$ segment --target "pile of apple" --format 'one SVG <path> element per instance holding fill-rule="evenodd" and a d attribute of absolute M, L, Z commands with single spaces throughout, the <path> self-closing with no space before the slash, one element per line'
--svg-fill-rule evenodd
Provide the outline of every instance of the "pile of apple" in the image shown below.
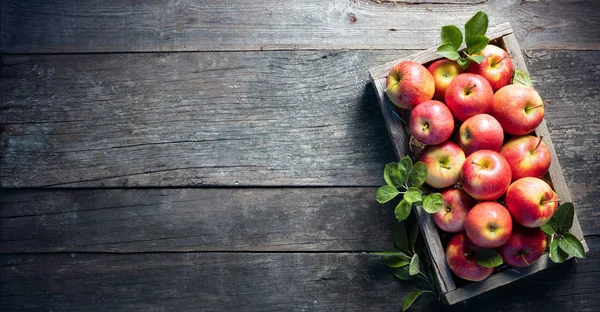
<path fill-rule="evenodd" d="M 472 62 L 464 72 L 460 64 L 448 59 L 439 60 L 426 67 L 414 62 L 405 61 L 394 66 L 387 78 L 386 93 L 391 101 L 400 108 L 412 110 L 408 126 L 412 136 L 427 146 L 418 158 L 427 165 L 428 172 L 426 184 L 441 191 L 444 202 L 442 209 L 432 216 L 440 230 L 455 234 L 446 247 L 446 258 L 450 268 L 459 278 L 472 281 L 480 281 L 491 275 L 495 268 L 479 264 L 475 257 L 479 251 L 492 249 L 501 256 L 504 263 L 516 267 L 529 266 L 541 257 L 547 245 L 545 233 L 539 228 L 551 218 L 558 206 L 558 197 L 549 184 L 540 178 L 549 170 L 551 155 L 542 139 L 531 134 L 544 118 L 544 105 L 540 96 L 530 85 L 512 84 L 514 66 L 507 52 L 495 45 L 489 45 L 479 53 L 486 58 L 480 63 Z"/>

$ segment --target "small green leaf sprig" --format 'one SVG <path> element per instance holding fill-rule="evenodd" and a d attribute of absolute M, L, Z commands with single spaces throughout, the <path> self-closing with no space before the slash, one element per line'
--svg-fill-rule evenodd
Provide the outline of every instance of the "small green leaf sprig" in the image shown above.
<path fill-rule="evenodd" d="M 413 281 L 420 289 L 413 292 L 404 298 L 402 306 L 402 311 L 406 311 L 423 293 L 430 293 L 434 295 L 439 299 L 439 293 L 434 286 L 434 281 L 430 264 L 427 262 L 427 257 L 421 257 L 423 250 L 423 240 L 420 234 L 419 225 L 415 224 L 408 235 L 403 221 L 395 224 L 394 233 L 394 242 L 397 249 L 390 251 L 378 252 L 373 254 L 381 256 L 384 263 L 386 265 L 394 270 L 394 276 L 403 281 Z M 423 262 L 419 259 L 425 259 Z"/>
<path fill-rule="evenodd" d="M 414 164 L 409 156 L 404 156 L 398 163 L 394 162 L 386 164 L 384 171 L 384 179 L 387 184 L 377 189 L 376 200 L 381 204 L 386 203 L 402 193 L 402 198 L 396 207 L 394 212 L 397 220 L 402 221 L 408 217 L 413 204 L 422 205 L 423 209 L 430 214 L 435 213 L 441 209 L 443 204 L 443 196 L 439 193 L 426 193 L 422 186 L 427 179 L 428 171 L 425 163 L 419 161 Z"/>
<path fill-rule="evenodd" d="M 465 25 L 465 37 L 464 41 L 466 45 L 466 51 L 462 51 L 462 57 L 459 49 L 463 41 L 463 35 L 460 29 L 453 25 L 443 26 L 441 33 L 442 44 L 438 47 L 437 52 L 444 57 L 456 61 L 465 70 L 472 60 L 479 64 L 485 59 L 485 55 L 473 55 L 480 52 L 488 45 L 489 39 L 485 36 L 488 26 L 488 18 L 485 12 L 479 10 Z"/>
<path fill-rule="evenodd" d="M 550 238 L 549 255 L 551 260 L 556 263 L 561 263 L 568 259 L 571 255 L 578 258 L 585 258 L 585 252 L 583 246 L 577 237 L 574 236 L 570 231 L 573 224 L 574 214 L 574 206 L 572 202 L 567 202 L 560 205 L 557 210 L 548 222 L 540 227 Z"/>

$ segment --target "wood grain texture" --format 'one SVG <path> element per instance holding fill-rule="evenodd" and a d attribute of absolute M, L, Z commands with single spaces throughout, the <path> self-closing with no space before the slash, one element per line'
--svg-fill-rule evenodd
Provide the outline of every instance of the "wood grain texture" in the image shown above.
<path fill-rule="evenodd" d="M 0 190 L 0 253 L 40 252 L 90 252 L 225 251 L 377 251 L 392 249 L 393 207 L 380 205 L 374 200 L 376 188 L 273 188 L 269 189 L 172 189 L 112 190 Z"/>
<path fill-rule="evenodd" d="M 385 163 L 395 158 L 373 89 L 368 80 L 368 69 L 414 51 L 283 51 L 276 52 L 143 54 L 44 56 L 4 56 L 0 82 L 0 184 L 5 187 L 61 186 L 65 187 L 132 186 L 268 185 L 350 185 L 377 186 L 382 184 L 381 173 Z M 526 61 L 537 89 L 545 100 L 551 100 L 546 111 L 546 120 L 570 190 L 578 211 L 589 210 L 592 217 L 600 216 L 596 208 L 600 203 L 598 151 L 586 149 L 600 143 L 599 103 L 600 95 L 596 87 L 599 80 L 600 51 L 532 51 Z"/>
<path fill-rule="evenodd" d="M 223 2 L 202 0 L 145 1 L 141 0 L 121 1 L 92 0 L 81 6 L 80 1 L 5 0 L 0 3 L 0 53 L 50 53 L 164 51 L 208 51 L 326 49 L 427 49 L 438 42 L 440 27 L 451 24 L 462 25 L 477 11 L 482 10 L 489 14 L 491 26 L 510 21 L 524 49 L 555 49 L 592 50 L 600 48 L 598 21 L 600 17 L 598 1 L 471 1 L 457 1 L 437 0 L 432 3 L 420 0 L 407 2 L 358 0 L 311 0 L 291 1 L 271 0 L 250 2 L 241 0 Z"/>
<path fill-rule="evenodd" d="M 61 254 L 0 255 L 0 307 L 1 311 L 36 310 L 83 311 L 92 310 L 143 310 L 147 311 L 218 310 L 264 311 L 269 310 L 347 310 L 398 311 L 402 304 L 402 298 L 414 289 L 412 285 L 397 281 L 375 256 L 362 253 L 288 253 L 268 254 L 240 253 L 172 253 L 108 254 L 65 253 Z M 429 311 L 443 309 L 453 311 L 517 311 L 540 306 L 555 310 L 595 311 L 599 302 L 596 289 L 600 274 L 600 238 L 588 237 L 592 250 L 586 259 L 576 264 L 572 261 L 477 297 L 467 302 L 448 307 L 439 306 L 433 297 L 425 296 L 415 303 L 415 311 Z"/>

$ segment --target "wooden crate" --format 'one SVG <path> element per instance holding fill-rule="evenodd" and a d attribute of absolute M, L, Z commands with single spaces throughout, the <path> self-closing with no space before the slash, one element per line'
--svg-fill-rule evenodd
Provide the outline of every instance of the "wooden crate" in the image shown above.
<path fill-rule="evenodd" d="M 445 302 L 449 304 L 454 304 L 522 278 L 555 265 L 546 254 L 531 266 L 523 268 L 514 268 L 493 274 L 485 280 L 480 282 L 474 282 L 458 287 L 448 266 L 445 257 L 445 252 L 437 229 L 432 217 L 420 207 L 413 207 L 416 213 L 421 228 L 437 281 L 437 284 Z M 399 62 L 408 60 L 426 64 L 441 58 L 434 47 L 382 65 L 371 69 L 370 76 L 375 89 L 388 131 L 390 135 L 398 160 L 409 153 L 408 137 L 403 125 L 397 108 L 387 97 L 385 93 L 386 81 L 387 76 L 393 66 Z M 492 43 L 504 48 L 511 57 L 516 69 L 527 71 L 524 59 L 517 41 L 510 24 L 504 23 L 488 30 L 487 35 Z M 544 135 L 544 140 L 551 153 L 551 164 L 548 177 L 562 202 L 572 201 L 546 124 L 545 119 L 535 130 L 535 136 Z M 571 231 L 582 243 L 586 252 L 589 251 L 576 216 Z"/>

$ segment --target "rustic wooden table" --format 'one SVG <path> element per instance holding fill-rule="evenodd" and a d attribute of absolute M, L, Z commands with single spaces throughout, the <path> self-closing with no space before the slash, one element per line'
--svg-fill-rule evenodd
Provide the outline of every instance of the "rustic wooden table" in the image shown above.
<path fill-rule="evenodd" d="M 600 303 L 600 223 L 600 152 L 600 4 L 596 1 L 527 1 L 439 0 L 433 1 L 299 0 L 229 1 L 175 0 L 87 1 L 1 0 L 0 9 L 0 310 L 124 310 L 128 311 L 235 310 L 253 311 L 280 310 L 400 310 L 401 299 L 416 287 L 396 280 L 371 252 L 390 248 L 393 213 L 389 207 L 381 207 L 373 198 L 385 163 L 395 159 L 368 75 L 369 68 L 437 44 L 440 26 L 463 23 L 479 9 L 487 12 L 493 25 L 511 21 L 540 95 L 548 101 L 546 119 L 590 249 L 586 260 L 572 261 L 451 307 L 440 306 L 433 297 L 424 296 L 415 305 L 415 310 L 517 311 L 521 310 L 594 311 Z"/>

